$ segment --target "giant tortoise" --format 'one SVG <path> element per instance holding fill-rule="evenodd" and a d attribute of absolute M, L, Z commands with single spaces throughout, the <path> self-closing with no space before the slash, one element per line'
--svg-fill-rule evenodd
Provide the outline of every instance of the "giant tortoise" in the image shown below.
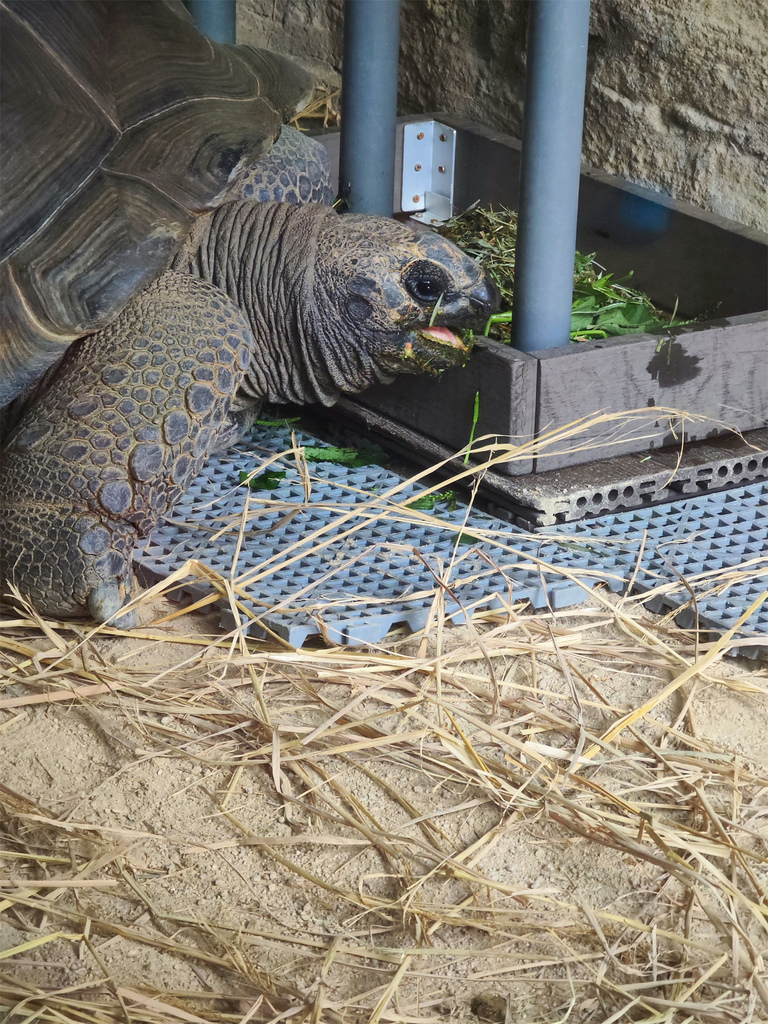
<path fill-rule="evenodd" d="M 237 440 L 261 401 L 334 403 L 341 392 L 357 392 L 400 373 L 442 369 L 463 360 L 467 351 L 453 329 L 481 325 L 498 304 L 496 288 L 476 264 L 442 238 L 386 219 L 334 212 L 324 150 L 281 125 L 306 100 L 311 84 L 306 74 L 284 57 L 249 48 L 216 45 L 199 33 L 174 0 L 2 0 L 2 215 L 0 405 L 6 405 L 0 488 L 0 579 L 4 595 L 16 591 L 45 614 L 133 623 L 132 612 L 118 614 L 133 592 L 133 547 L 173 505 L 209 455 Z"/>

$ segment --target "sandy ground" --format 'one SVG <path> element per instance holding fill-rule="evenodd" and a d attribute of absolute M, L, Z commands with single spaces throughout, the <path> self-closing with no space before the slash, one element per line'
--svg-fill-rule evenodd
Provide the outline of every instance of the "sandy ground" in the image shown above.
<path fill-rule="evenodd" d="M 219 637 L 215 613 L 152 625 L 171 605 L 155 601 L 135 638 L 6 621 L 0 633 L 4 688 L 0 698 L 2 841 L 0 845 L 0 950 L 14 954 L 0 962 L 0 1020 L 235 1021 L 290 1019 L 349 1021 L 755 1021 L 768 1019 L 766 888 L 768 881 L 768 676 L 765 664 L 718 657 L 677 684 L 696 654 L 689 636 L 600 590 L 584 608 L 541 616 L 518 611 L 468 627 L 434 628 L 427 637 L 394 638 L 375 650 L 289 650 Z M 621 727 L 621 718 L 647 703 L 645 714 Z"/>

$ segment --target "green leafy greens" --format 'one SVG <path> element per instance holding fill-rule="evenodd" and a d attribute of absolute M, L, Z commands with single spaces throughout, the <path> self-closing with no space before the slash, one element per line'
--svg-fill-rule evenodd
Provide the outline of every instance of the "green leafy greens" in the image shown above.
<path fill-rule="evenodd" d="M 312 463 L 329 462 L 347 466 L 353 468 L 359 468 L 371 465 L 386 466 L 387 458 L 382 449 L 375 445 L 370 445 L 359 449 L 330 446 L 304 447 L 304 455 L 307 461 Z"/>
<path fill-rule="evenodd" d="M 253 490 L 260 491 L 270 491 L 276 489 L 280 483 L 286 476 L 286 471 L 267 470 L 263 473 L 249 480 L 249 472 L 240 470 L 239 477 L 240 484 L 248 482 L 249 487 Z"/>
<path fill-rule="evenodd" d="M 618 281 L 595 262 L 594 254 L 586 255 L 577 252 L 575 256 L 573 301 L 570 338 L 576 342 L 650 331 L 683 322 L 654 306 L 648 297 L 627 285 L 626 280 Z M 510 341 L 514 284 L 517 219 L 516 213 L 502 208 L 498 210 L 475 207 L 449 221 L 439 231 L 475 258 L 490 272 L 500 289 L 502 297 L 502 310 L 490 318 L 485 330 L 485 335 L 505 343 Z"/>

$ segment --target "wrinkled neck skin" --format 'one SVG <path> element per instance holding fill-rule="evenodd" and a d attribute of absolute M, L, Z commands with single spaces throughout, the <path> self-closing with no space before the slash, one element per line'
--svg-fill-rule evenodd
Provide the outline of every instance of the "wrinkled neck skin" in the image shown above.
<path fill-rule="evenodd" d="M 224 290 L 249 317 L 257 347 L 243 390 L 273 402 L 334 404 L 341 391 L 361 390 L 378 380 L 391 380 L 391 376 L 376 370 L 353 326 L 346 320 L 343 298 L 328 294 L 315 275 L 319 239 L 327 218 L 337 218 L 332 209 L 318 205 L 294 206 L 288 204 L 240 202 L 228 203 L 201 219 L 186 251 L 185 269 Z"/>

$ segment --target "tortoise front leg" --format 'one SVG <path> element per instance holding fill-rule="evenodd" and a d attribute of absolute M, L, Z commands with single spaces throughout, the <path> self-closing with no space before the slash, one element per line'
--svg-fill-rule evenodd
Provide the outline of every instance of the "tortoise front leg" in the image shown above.
<path fill-rule="evenodd" d="M 68 617 L 90 614 L 100 622 L 113 617 L 130 598 L 134 587 L 132 560 L 134 546 L 176 502 L 209 455 L 233 436 L 234 400 L 254 349 L 250 326 L 235 304 L 215 286 L 192 277 L 170 272 L 132 301 L 110 327 L 73 345 L 51 383 L 27 411 L 5 447 L 0 470 L 0 581 L 11 583 L 44 614 Z M 117 624 L 126 627 L 136 624 L 135 612 L 121 616 Z"/>

